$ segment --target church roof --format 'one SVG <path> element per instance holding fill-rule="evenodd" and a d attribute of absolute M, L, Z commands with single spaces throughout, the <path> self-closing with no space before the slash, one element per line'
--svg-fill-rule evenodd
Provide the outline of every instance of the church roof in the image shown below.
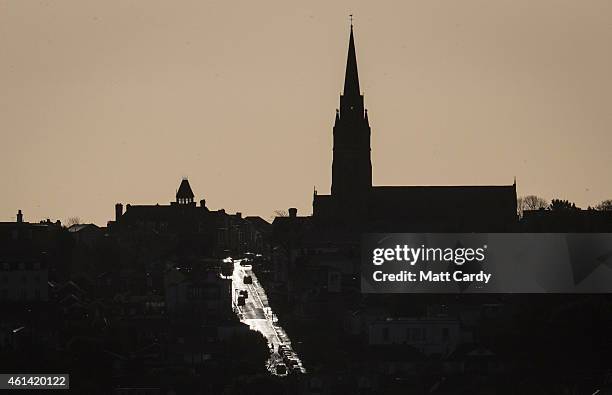
<path fill-rule="evenodd" d="M 474 213 L 488 210 L 511 209 L 511 213 L 515 212 L 516 193 L 514 185 L 502 186 L 486 186 L 381 186 L 372 188 L 370 194 L 371 198 L 370 203 L 376 211 L 386 211 L 393 210 L 397 214 L 410 208 L 411 212 L 425 211 Z"/>
<path fill-rule="evenodd" d="M 176 198 L 179 199 L 179 198 L 184 199 L 192 199 L 194 198 L 194 194 L 187 179 L 183 178 L 176 194 Z"/>
<path fill-rule="evenodd" d="M 479 207 L 485 202 L 496 204 L 501 204 L 506 203 L 508 198 L 512 201 L 515 195 L 515 187 L 512 185 L 486 185 L 466 186 L 462 185 L 460 186 L 374 186 L 371 190 L 371 195 L 374 201 L 378 201 L 388 203 L 404 203 L 419 204 L 420 206 L 439 207 L 454 205 L 460 203 L 465 206 L 474 206 Z M 500 199 L 496 203 L 495 199 Z"/>
<path fill-rule="evenodd" d="M 409 186 L 397 187 L 393 186 L 373 187 L 370 193 L 369 206 L 370 219 L 375 222 L 383 221 L 401 223 L 408 221 L 414 224 L 422 224 L 416 228 L 429 229 L 446 229 L 450 227 L 434 225 L 443 224 L 457 226 L 461 229 L 467 231 L 492 231 L 502 229 L 516 222 L 516 190 L 514 185 L 495 186 Z"/>
<path fill-rule="evenodd" d="M 368 224 L 367 229 L 387 232 L 396 231 L 400 232 L 413 231 L 425 232 L 434 231 L 467 231 L 471 232 L 504 231 L 512 227 L 516 222 L 516 191 L 514 185 L 494 185 L 490 186 L 386 186 L 372 187 L 367 198 L 367 214 L 357 221 Z M 314 216 L 324 219 L 336 216 L 338 203 L 329 195 L 315 195 L 313 205 Z"/>

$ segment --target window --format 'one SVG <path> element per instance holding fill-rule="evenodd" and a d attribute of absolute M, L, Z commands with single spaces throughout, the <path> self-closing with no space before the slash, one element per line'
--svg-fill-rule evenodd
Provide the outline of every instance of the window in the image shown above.
<path fill-rule="evenodd" d="M 203 294 L 203 289 L 200 287 L 194 287 L 190 289 L 191 296 L 192 299 L 201 299 L 201 298 Z"/>

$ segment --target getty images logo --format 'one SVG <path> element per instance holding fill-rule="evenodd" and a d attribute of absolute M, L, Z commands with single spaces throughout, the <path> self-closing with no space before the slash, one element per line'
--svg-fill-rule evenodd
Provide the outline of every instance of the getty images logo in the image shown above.
<path fill-rule="evenodd" d="M 485 253 L 487 249 L 487 245 L 477 248 L 470 248 L 458 247 L 454 248 L 426 247 L 422 245 L 418 247 L 411 247 L 407 244 L 401 245 L 397 244 L 394 248 L 377 248 L 373 249 L 372 258 L 372 264 L 379 266 L 386 262 L 405 262 L 412 266 L 420 262 L 451 262 L 459 266 L 465 263 L 476 262 L 483 262 L 486 258 Z"/>

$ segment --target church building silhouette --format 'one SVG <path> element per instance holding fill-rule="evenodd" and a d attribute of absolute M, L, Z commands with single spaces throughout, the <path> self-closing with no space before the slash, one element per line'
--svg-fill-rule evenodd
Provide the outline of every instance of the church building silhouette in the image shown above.
<path fill-rule="evenodd" d="M 371 133 L 367 110 L 360 90 L 353 28 L 351 24 L 343 94 L 340 97 L 340 107 L 336 112 L 333 134 L 333 155 L 331 195 L 318 194 L 315 189 L 313 200 L 313 219 L 316 224 L 328 227 L 348 226 L 354 230 L 388 232 L 505 232 L 515 230 L 517 223 L 516 182 L 511 185 L 481 186 L 372 186 Z"/>

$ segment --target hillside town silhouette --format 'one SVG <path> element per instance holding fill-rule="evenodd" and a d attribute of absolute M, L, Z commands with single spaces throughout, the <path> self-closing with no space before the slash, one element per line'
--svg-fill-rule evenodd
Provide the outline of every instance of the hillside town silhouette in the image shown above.
<path fill-rule="evenodd" d="M 536 196 L 517 197 L 516 181 L 500 185 L 438 186 L 376 186 L 372 184 L 371 134 L 370 121 L 359 82 L 355 33 L 351 19 L 343 93 L 333 121 L 333 152 L 331 194 L 312 193 L 312 215 L 300 215 L 295 207 L 279 210 L 273 220 L 207 208 L 206 199 L 196 197 L 201 188 L 182 178 L 171 203 L 150 205 L 115 203 L 115 216 L 104 226 L 78 221 L 27 221 L 27 214 L 18 209 L 15 222 L 0 222 L 0 373 L 70 374 L 70 386 L 73 393 L 96 394 L 420 394 L 612 394 L 612 299 L 606 294 L 379 294 L 360 291 L 361 235 L 368 233 L 612 233 L 612 200 L 583 210 L 568 200 L 554 199 L 550 202 Z M 593 268 L 581 274 L 585 278 L 592 275 Z"/>

